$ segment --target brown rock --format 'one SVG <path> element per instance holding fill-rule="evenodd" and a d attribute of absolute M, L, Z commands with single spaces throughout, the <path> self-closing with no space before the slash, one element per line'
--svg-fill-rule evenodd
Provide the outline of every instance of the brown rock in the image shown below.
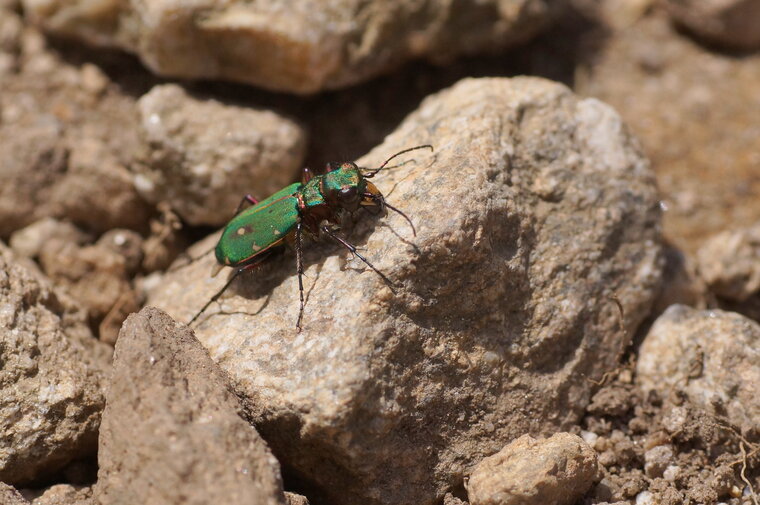
<path fill-rule="evenodd" d="M 395 297 L 379 277 L 335 248 L 307 244 L 305 288 L 308 297 L 302 333 L 294 329 L 299 308 L 294 255 L 273 260 L 251 276 L 244 276 L 197 321 L 197 336 L 232 377 L 264 436 L 286 463 L 323 487 L 333 503 L 433 503 L 477 460 L 526 432 L 550 432 L 577 421 L 590 397 L 592 381 L 615 366 L 634 329 L 649 310 L 660 279 L 659 209 L 651 172 L 617 115 L 600 101 L 577 99 L 566 87 L 539 79 L 468 79 L 428 99 L 381 146 L 359 161 L 362 166 L 376 166 L 402 148 L 431 143 L 436 152 L 416 151 L 397 161 L 407 163 L 374 179 L 389 201 L 408 213 L 418 230 L 414 238 L 407 223 L 395 213 L 377 222 L 365 215 L 346 236 L 397 285 Z M 149 302 L 164 308 L 187 322 L 225 282 L 224 276 L 208 278 L 215 259 L 211 255 L 165 276 L 149 296 Z M 198 256 L 214 245 L 214 235 L 194 246 L 189 255 Z M 622 303 L 626 315 L 623 327 L 612 294 Z"/>
<path fill-rule="evenodd" d="M 724 231 L 710 238 L 698 251 L 697 255 L 699 271 L 711 290 L 720 297 L 734 301 L 743 302 L 760 291 L 760 222 L 750 227 Z"/>
<path fill-rule="evenodd" d="M 59 484 L 50 487 L 39 496 L 32 501 L 32 505 L 94 505 L 92 499 L 92 489 L 89 487 L 77 487 L 66 484 Z"/>
<path fill-rule="evenodd" d="M 142 270 L 148 273 L 168 268 L 171 263 L 187 246 L 187 241 L 180 232 L 183 224 L 168 202 L 161 202 L 157 205 L 160 215 L 150 221 L 150 233 L 143 243 L 143 255 Z"/>
<path fill-rule="evenodd" d="M 73 65 L 46 48 L 44 40 L 36 30 L 28 27 L 22 31 L 11 71 L 0 71 L 2 82 L 0 89 L 0 152 L 4 158 L 0 175 L 0 236 L 6 237 L 13 232 L 45 217 L 69 220 L 88 229 L 99 232 L 118 227 L 137 229 L 146 228 L 150 209 L 134 188 L 132 175 L 127 168 L 137 147 L 137 119 L 134 108 L 134 98 L 112 85 L 105 75 L 92 65 Z M 106 81 L 106 86 L 97 86 L 98 79 Z M 0 17 L 7 23 L 4 12 Z"/>
<path fill-rule="evenodd" d="M 446 493 L 446 494 L 443 499 L 443 505 L 466 505 L 469 503 L 457 497 L 456 497 L 451 493 Z"/>
<path fill-rule="evenodd" d="M 756 0 L 667 0 L 665 4 L 673 20 L 685 27 L 697 35 L 711 42 L 728 47 L 743 49 L 749 49 L 760 48 L 760 1 Z"/>
<path fill-rule="evenodd" d="M 578 436 L 567 433 L 558 433 L 545 440 L 537 440 L 526 434 L 508 445 L 495 455 L 486 458 L 477 465 L 471 475 L 467 488 L 469 500 L 472 505 L 569 505 L 578 501 L 585 492 L 589 490 L 597 478 L 598 470 L 596 453 Z"/>
<path fill-rule="evenodd" d="M 112 229 L 101 236 L 98 240 L 96 245 L 106 248 L 121 256 L 124 260 L 126 272 L 131 276 L 135 274 L 139 269 L 143 260 L 143 239 L 139 234 L 131 230 L 119 229 Z"/>
<path fill-rule="evenodd" d="M 627 29 L 605 38 L 604 47 L 593 56 L 593 64 L 579 69 L 576 75 L 577 93 L 597 97 L 614 107 L 640 140 L 656 172 L 664 210 L 664 234 L 678 248 L 693 255 L 707 237 L 742 223 L 753 223 L 760 214 L 760 180 L 757 176 L 757 140 L 760 136 L 760 102 L 757 98 L 757 84 L 760 80 L 760 52 L 740 57 L 706 50 L 675 29 L 661 9 L 653 9 L 651 14 Z M 717 3 L 712 0 L 687 1 L 691 5 Z"/>
<path fill-rule="evenodd" d="M 285 492 L 286 505 L 309 505 L 308 499 L 304 496 L 297 494 L 289 492 Z"/>
<path fill-rule="evenodd" d="M 5 53 L 11 55 L 15 55 L 20 49 L 20 44 L 23 28 L 23 21 L 19 15 L 9 8 L 0 3 L 0 37 L 0 54 Z"/>
<path fill-rule="evenodd" d="M 700 311 L 675 304 L 656 320 L 641 346 L 637 366 L 637 380 L 644 391 L 655 390 L 665 399 L 673 389 L 684 390 L 693 404 L 714 413 L 727 416 L 736 426 L 750 428 L 757 425 L 760 418 L 760 405 L 756 392 L 760 379 L 760 357 L 756 351 L 760 345 L 760 325 L 738 314 L 718 310 Z"/>
<path fill-rule="evenodd" d="M 86 308 L 93 323 L 98 324 L 112 309 L 121 300 L 121 304 L 137 305 L 121 299 L 125 296 L 129 296 L 133 300 L 137 300 L 137 294 L 132 290 L 128 274 L 125 257 L 111 248 L 100 243 L 81 247 L 69 242 L 52 240 L 42 249 L 40 261 L 43 271 L 52 279 L 55 284 L 63 289 Z"/>
<path fill-rule="evenodd" d="M 371 78 L 412 58 L 425 57 L 435 60 L 450 59 L 456 55 L 495 50 L 516 45 L 547 26 L 555 2 L 544 0 L 493 0 L 456 2 L 440 1 L 422 3 L 396 0 L 332 0 L 328 1 L 302 0 L 287 2 L 230 2 L 223 4 L 209 0 L 190 2 L 153 1 L 149 6 L 130 3 L 105 4 L 103 8 L 92 9 L 86 1 L 52 1 L 44 3 L 28 0 L 24 2 L 26 13 L 51 32 L 79 38 L 95 45 L 119 47 L 137 54 L 147 67 L 159 75 L 188 78 L 219 79 L 239 81 L 279 91 L 310 93 L 343 87 Z"/>
<path fill-rule="evenodd" d="M 662 477 L 664 472 L 668 466 L 672 464 L 674 460 L 674 455 L 673 446 L 669 445 L 660 445 L 646 451 L 644 455 L 645 463 L 645 473 L 650 478 Z"/>
<path fill-rule="evenodd" d="M 138 101 L 141 124 L 141 133 L 145 158 L 139 168 L 135 182 L 138 189 L 145 198 L 153 202 L 168 201 L 176 212 L 187 222 L 194 225 L 221 225 L 230 220 L 245 191 L 255 191 L 257 199 L 263 199 L 288 184 L 297 173 L 303 160 L 306 144 L 305 132 L 293 122 L 273 112 L 223 104 L 214 100 L 204 100 L 191 97 L 180 86 L 169 84 L 155 87 Z"/>
<path fill-rule="evenodd" d="M 99 473 L 94 495 L 100 504 L 206 504 L 210 503 L 284 505 L 279 465 L 253 427 L 240 417 L 240 406 L 228 387 L 226 375 L 218 369 L 187 327 L 180 327 L 164 313 L 149 307 L 127 318 L 115 349 L 113 372 L 100 434 Z"/>
<path fill-rule="evenodd" d="M 10 483 L 24 483 L 55 472 L 71 460 L 93 455 L 95 451 L 100 414 L 104 404 L 102 389 L 107 351 L 92 337 L 81 313 L 75 312 L 73 302 L 55 291 L 48 285 L 15 264 L 9 249 L 0 244 L 0 361 L 2 368 L 0 375 L 0 480 Z"/>
<path fill-rule="evenodd" d="M 63 241 L 78 245 L 82 245 L 89 241 L 90 237 L 72 224 L 68 222 L 64 222 L 48 217 L 35 222 L 13 233 L 10 238 L 9 244 L 15 253 L 19 255 L 31 258 L 38 258 L 43 249 L 52 241 Z"/>

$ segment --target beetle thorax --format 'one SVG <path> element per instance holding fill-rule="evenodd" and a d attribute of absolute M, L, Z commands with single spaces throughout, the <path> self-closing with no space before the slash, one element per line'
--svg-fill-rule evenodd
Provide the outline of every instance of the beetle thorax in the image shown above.
<path fill-rule="evenodd" d="M 322 176 L 320 189 L 323 196 L 328 205 L 341 208 L 353 212 L 359 208 L 361 199 L 366 190 L 366 183 L 358 167 L 353 163 L 342 163 L 339 168 L 327 173 Z"/>

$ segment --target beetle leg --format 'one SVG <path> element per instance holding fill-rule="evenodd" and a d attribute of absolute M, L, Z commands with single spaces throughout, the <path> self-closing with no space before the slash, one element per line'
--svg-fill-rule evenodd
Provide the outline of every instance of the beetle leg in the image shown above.
<path fill-rule="evenodd" d="M 345 247 L 349 251 L 356 256 L 382 278 L 384 282 L 388 285 L 392 292 L 396 294 L 393 283 L 389 280 L 385 274 L 384 274 L 373 265 L 363 256 L 358 252 L 356 247 L 334 233 L 327 225 L 322 225 L 322 231 Z"/>
<path fill-rule="evenodd" d="M 237 277 L 244 272 L 254 270 L 254 269 L 262 266 L 265 261 L 270 257 L 271 253 L 268 251 L 263 253 L 260 257 L 257 257 L 257 261 L 235 268 L 234 273 L 221 289 L 217 291 L 192 319 L 187 323 L 189 327 L 199 316 L 203 314 L 210 305 L 219 299 Z"/>
<path fill-rule="evenodd" d="M 247 195 L 244 195 L 239 204 L 234 214 L 236 216 L 239 214 L 246 202 L 252 205 L 256 205 L 260 202 L 256 199 L 250 194 L 245 194 Z"/>
<path fill-rule="evenodd" d="M 302 173 L 302 184 L 306 184 L 307 183 L 313 178 L 313 174 L 311 170 L 307 167 L 304 167 Z"/>
<path fill-rule="evenodd" d="M 301 332 L 301 325 L 304 309 L 304 297 L 303 280 L 302 280 L 304 271 L 302 251 L 302 224 L 300 221 L 296 224 L 295 237 L 295 245 L 299 291 L 300 304 L 299 313 L 296 325 L 297 331 Z"/>
<path fill-rule="evenodd" d="M 192 325 L 193 322 L 213 303 L 225 292 L 232 283 L 241 273 L 247 269 L 247 267 L 242 267 L 236 269 L 234 273 L 227 282 L 216 294 L 211 297 L 208 301 L 193 318 L 189 321 L 188 326 Z"/>

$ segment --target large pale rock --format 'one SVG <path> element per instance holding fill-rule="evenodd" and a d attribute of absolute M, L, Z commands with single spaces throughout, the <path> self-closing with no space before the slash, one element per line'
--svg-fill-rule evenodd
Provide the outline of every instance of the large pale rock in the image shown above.
<path fill-rule="evenodd" d="M 589 399 L 592 381 L 614 365 L 638 323 L 648 312 L 662 276 L 657 197 L 650 169 L 615 112 L 599 101 L 577 99 L 566 87 L 540 79 L 468 79 L 428 99 L 378 148 L 359 161 L 364 166 L 373 167 L 403 148 L 430 142 L 436 152 L 417 151 L 396 160 L 404 165 L 380 174 L 374 181 L 387 198 L 409 215 L 417 228 L 417 237 L 396 213 L 376 222 L 366 214 L 346 236 L 398 286 L 396 295 L 373 273 L 335 248 L 305 244 L 307 303 L 302 333 L 295 332 L 299 292 L 292 253 L 235 282 L 225 297 L 199 318 L 196 333 L 218 363 L 230 373 L 263 435 L 286 465 L 324 488 L 333 503 L 431 504 L 459 481 L 470 466 L 526 432 L 549 432 L 577 421 Z M 215 260 L 211 255 L 165 276 L 148 298 L 185 322 L 225 283 L 225 276 L 207 277 Z M 211 236 L 190 250 L 192 257 L 207 251 L 217 237 Z M 625 315 L 622 321 L 614 297 L 622 303 Z"/>
<path fill-rule="evenodd" d="M 411 2 L 407 0 L 357 0 L 239 1 L 217 2 L 210 0 L 190 1 L 165 0 L 146 2 L 131 0 L 93 3 L 85 0 L 25 0 L 26 13 L 51 32 L 76 37 L 95 45 L 119 47 L 135 53 L 156 74 L 176 77 L 233 80 L 253 84 L 274 90 L 303 93 L 339 88 L 365 80 L 411 58 L 449 59 L 459 54 L 493 50 L 510 46 L 526 39 L 546 26 L 555 2 L 551 0 L 504 0 Z"/>
<path fill-rule="evenodd" d="M 258 110 L 190 97 L 180 86 L 169 84 L 155 87 L 138 101 L 141 136 L 145 153 L 143 163 L 138 165 L 137 188 L 145 198 L 153 202 L 168 201 L 176 212 L 189 223 L 195 225 L 221 225 L 230 219 L 245 192 L 256 191 L 260 200 L 293 181 L 305 155 L 306 133 L 292 121 L 269 111 Z"/>
<path fill-rule="evenodd" d="M 742 49 L 752 49 L 760 47 L 760 0 L 667 0 L 665 4 L 670 14 L 675 21 L 686 27 L 697 35 L 709 41 L 726 46 Z"/>
<path fill-rule="evenodd" d="M 94 491 L 97 502 L 103 505 L 120 504 L 241 504 L 285 505 L 278 463 L 253 427 L 240 417 L 240 405 L 228 387 L 226 375 L 218 368 L 188 328 L 179 328 L 171 318 L 157 310 L 149 307 L 127 318 L 115 348 L 113 373 L 107 397 L 100 437 L 98 481 Z"/>
<path fill-rule="evenodd" d="M 577 502 L 596 480 L 599 472 L 596 452 L 578 436 L 567 433 L 558 433 L 547 439 L 541 440 L 525 435 L 512 442 L 496 454 L 486 458 L 475 467 L 469 480 L 467 488 L 470 505 L 570 505 Z"/>
<path fill-rule="evenodd" d="M 71 460 L 94 455 L 101 412 L 104 405 L 103 387 L 107 349 L 93 338 L 82 314 L 74 311 L 72 302 L 54 291 L 49 285 L 16 264 L 9 249 L 0 244 L 0 390 L 0 480 L 10 483 L 23 483 L 55 472 Z"/>
<path fill-rule="evenodd" d="M 760 381 L 760 326 L 755 322 L 738 314 L 719 310 L 700 311 L 681 305 L 674 305 L 656 320 L 641 346 L 637 366 L 637 380 L 643 389 L 657 391 L 662 398 L 675 389 L 685 391 L 693 404 L 720 415 L 726 415 L 734 424 L 743 428 L 758 428 L 760 417 L 760 405 L 757 394 L 757 385 Z"/>

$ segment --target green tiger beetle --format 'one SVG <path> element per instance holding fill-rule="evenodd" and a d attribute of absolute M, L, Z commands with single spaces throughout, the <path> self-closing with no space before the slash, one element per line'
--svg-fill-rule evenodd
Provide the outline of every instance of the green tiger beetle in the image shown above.
<path fill-rule="evenodd" d="M 385 213 L 387 208 L 401 215 L 410 225 L 415 236 L 414 225 L 406 214 L 388 203 L 370 179 L 384 169 L 389 162 L 401 154 L 420 149 L 433 149 L 432 145 L 421 145 L 400 151 L 389 158 L 378 168 L 362 168 L 352 162 L 328 163 L 326 173 L 314 177 L 308 169 L 304 169 L 302 183 L 293 183 L 260 202 L 248 194 L 244 196 L 234 216 L 224 229 L 215 250 L 216 258 L 221 268 L 227 266 L 234 268 L 234 273 L 223 287 L 207 302 L 188 324 L 192 324 L 208 307 L 220 297 L 240 274 L 258 267 L 286 242 L 295 245 L 300 304 L 296 328 L 300 332 L 304 309 L 302 237 L 305 232 L 315 239 L 323 233 L 336 241 L 357 257 L 382 278 L 394 293 L 393 284 L 386 276 L 357 251 L 356 247 L 335 233 L 342 213 L 347 212 L 352 213 L 361 208 L 366 210 L 375 209 L 377 214 Z M 253 205 L 240 212 L 246 203 Z"/>

